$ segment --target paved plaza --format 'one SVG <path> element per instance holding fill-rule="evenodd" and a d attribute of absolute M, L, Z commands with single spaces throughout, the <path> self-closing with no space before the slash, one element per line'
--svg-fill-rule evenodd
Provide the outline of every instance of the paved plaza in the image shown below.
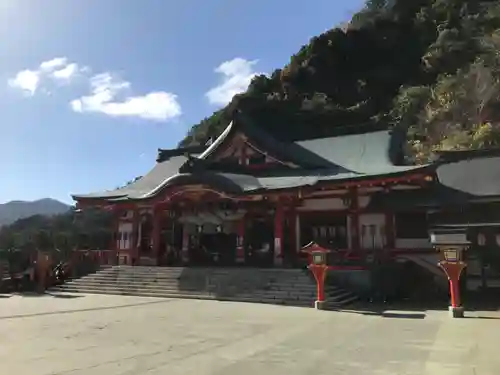
<path fill-rule="evenodd" d="M 144 375 L 208 374 L 233 375 L 302 374 L 397 375 L 500 374 L 500 354 L 499 350 L 500 314 L 491 312 L 472 312 L 467 319 L 450 319 L 444 311 L 387 311 L 383 313 L 339 312 L 316 311 L 312 309 L 250 304 L 208 301 L 91 295 L 70 297 L 40 296 L 10 296 L 0 299 L 0 374 L 33 375 L 65 374 L 78 375 Z"/>

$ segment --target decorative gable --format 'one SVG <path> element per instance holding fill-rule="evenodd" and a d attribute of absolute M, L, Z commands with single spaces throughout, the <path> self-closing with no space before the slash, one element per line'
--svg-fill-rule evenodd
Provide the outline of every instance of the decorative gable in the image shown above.
<path fill-rule="evenodd" d="M 223 162 L 229 162 L 237 164 L 242 164 L 245 146 L 245 137 L 241 133 L 237 133 L 229 139 L 226 139 L 223 146 L 221 147 L 212 154 L 211 159 L 215 161 Z"/>
<path fill-rule="evenodd" d="M 273 156 L 272 150 L 262 150 L 256 146 L 242 133 L 238 132 L 230 139 L 225 140 L 226 145 L 215 152 L 212 156 L 213 160 L 221 162 L 231 163 L 248 166 L 252 168 L 262 168 L 274 166 L 286 166 L 292 168 L 296 168 L 296 164 L 281 160 Z"/>
<path fill-rule="evenodd" d="M 199 157 L 201 159 L 229 164 L 234 164 L 251 167 L 256 169 L 263 168 L 299 168 L 313 169 L 322 168 L 331 168 L 333 163 L 323 158 L 293 142 L 282 142 L 266 132 L 265 130 L 253 125 L 251 119 L 241 114 L 237 116 L 221 134 Z"/>

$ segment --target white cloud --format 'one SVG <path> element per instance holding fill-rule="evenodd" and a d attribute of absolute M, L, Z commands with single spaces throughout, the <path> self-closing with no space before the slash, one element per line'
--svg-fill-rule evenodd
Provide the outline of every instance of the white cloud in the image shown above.
<path fill-rule="evenodd" d="M 67 58 L 65 57 L 58 57 L 53 59 L 45 61 L 40 64 L 39 69 L 43 71 L 52 71 L 60 67 L 67 65 Z"/>
<path fill-rule="evenodd" d="M 218 105 L 224 105 L 230 102 L 235 95 L 245 91 L 248 87 L 253 77 L 263 73 L 258 73 L 254 71 L 254 65 L 259 61 L 255 60 L 251 61 L 238 57 L 220 64 L 214 71 L 217 73 L 222 74 L 222 79 L 219 85 L 211 89 L 205 94 L 211 104 Z"/>
<path fill-rule="evenodd" d="M 151 92 L 142 96 L 127 96 L 122 100 L 117 100 L 117 97 L 122 96 L 130 91 L 131 86 L 130 82 L 121 80 L 109 73 L 104 73 L 93 76 L 90 80 L 91 95 L 81 97 L 70 102 L 70 105 L 73 110 L 80 113 L 87 112 L 101 113 L 115 117 L 137 117 L 150 120 L 165 121 L 175 118 L 181 115 L 182 111 L 176 95 L 171 93 L 161 91 Z"/>
<path fill-rule="evenodd" d="M 28 70 L 23 70 L 18 72 L 15 77 L 8 80 L 9 86 L 13 88 L 19 89 L 30 95 L 34 95 L 38 87 L 40 81 L 40 77 L 38 71 Z"/>
<path fill-rule="evenodd" d="M 79 73 L 85 70 L 85 68 L 81 68 L 75 63 L 68 63 L 68 59 L 64 57 L 60 57 L 42 62 L 37 69 L 28 69 L 20 71 L 12 78 L 8 80 L 8 84 L 13 88 L 20 89 L 31 96 L 35 94 L 40 85 L 44 79 L 49 78 L 57 80 L 63 80 L 67 81 L 71 79 Z"/>
<path fill-rule="evenodd" d="M 58 70 L 53 71 L 52 73 L 52 77 L 56 79 L 65 80 L 69 80 L 79 73 L 81 69 L 79 68 L 78 64 L 74 63 L 71 63 Z"/>
<path fill-rule="evenodd" d="M 180 116 L 182 112 L 180 105 L 175 94 L 163 91 L 156 91 L 137 96 L 132 95 L 131 84 L 114 76 L 110 73 L 106 73 L 90 76 L 91 69 L 70 61 L 65 57 L 58 57 L 53 59 L 42 62 L 37 69 L 28 69 L 18 72 L 15 77 L 8 80 L 8 84 L 14 88 L 19 89 L 32 96 L 39 90 L 49 95 L 53 93 L 40 85 L 48 80 L 57 83 L 74 83 L 74 78 L 79 77 L 89 81 L 90 87 L 90 93 L 73 100 L 69 103 L 73 111 L 80 113 L 89 112 L 100 113 L 115 117 L 137 117 L 150 120 L 167 121 Z"/>

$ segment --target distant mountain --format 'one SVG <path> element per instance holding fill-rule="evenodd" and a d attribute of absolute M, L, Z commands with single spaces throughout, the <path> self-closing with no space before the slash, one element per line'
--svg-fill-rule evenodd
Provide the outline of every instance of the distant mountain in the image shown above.
<path fill-rule="evenodd" d="M 35 215 L 39 215 L 50 216 L 65 213 L 70 209 L 70 206 L 59 201 L 49 198 L 45 198 L 34 201 L 11 201 L 4 204 L 0 204 L 0 226 L 11 224 L 17 220 Z"/>

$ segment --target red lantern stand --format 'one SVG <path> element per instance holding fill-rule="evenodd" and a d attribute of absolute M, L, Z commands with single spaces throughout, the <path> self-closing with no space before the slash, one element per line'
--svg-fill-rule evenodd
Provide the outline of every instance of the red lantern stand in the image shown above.
<path fill-rule="evenodd" d="M 451 261 L 445 260 L 438 263 L 438 264 L 443 270 L 448 278 L 450 291 L 451 300 L 451 304 L 449 307 L 450 314 L 454 317 L 464 317 L 464 308 L 461 303 L 460 292 L 460 286 L 459 282 L 462 271 L 466 267 L 466 263 L 462 261 Z"/>
<path fill-rule="evenodd" d="M 441 228 L 437 227 L 430 231 L 431 242 L 436 250 L 442 255 L 443 260 L 438 263 L 439 267 L 442 268 L 448 278 L 451 298 L 451 303 L 449 307 L 450 315 L 455 318 L 464 317 L 464 309 L 461 303 L 460 294 L 460 287 L 459 282 L 462 272 L 467 265 L 464 261 L 464 252 L 469 248 L 470 244 L 467 237 L 468 235 L 466 228 Z"/>
<path fill-rule="evenodd" d="M 36 263 L 35 267 L 35 271 L 38 277 L 38 282 L 36 286 L 37 292 L 44 293 L 48 285 L 50 276 L 49 272 L 51 265 L 51 259 L 50 255 L 38 250 Z"/>
<path fill-rule="evenodd" d="M 301 249 L 301 252 L 308 253 L 308 261 L 309 263 L 308 268 L 313 274 L 315 278 L 317 286 L 317 295 L 315 303 L 315 308 L 319 310 L 324 308 L 325 302 L 325 281 L 329 267 L 326 260 L 327 254 L 331 252 L 331 250 L 326 249 L 314 242 L 312 242 L 307 245 Z"/>

